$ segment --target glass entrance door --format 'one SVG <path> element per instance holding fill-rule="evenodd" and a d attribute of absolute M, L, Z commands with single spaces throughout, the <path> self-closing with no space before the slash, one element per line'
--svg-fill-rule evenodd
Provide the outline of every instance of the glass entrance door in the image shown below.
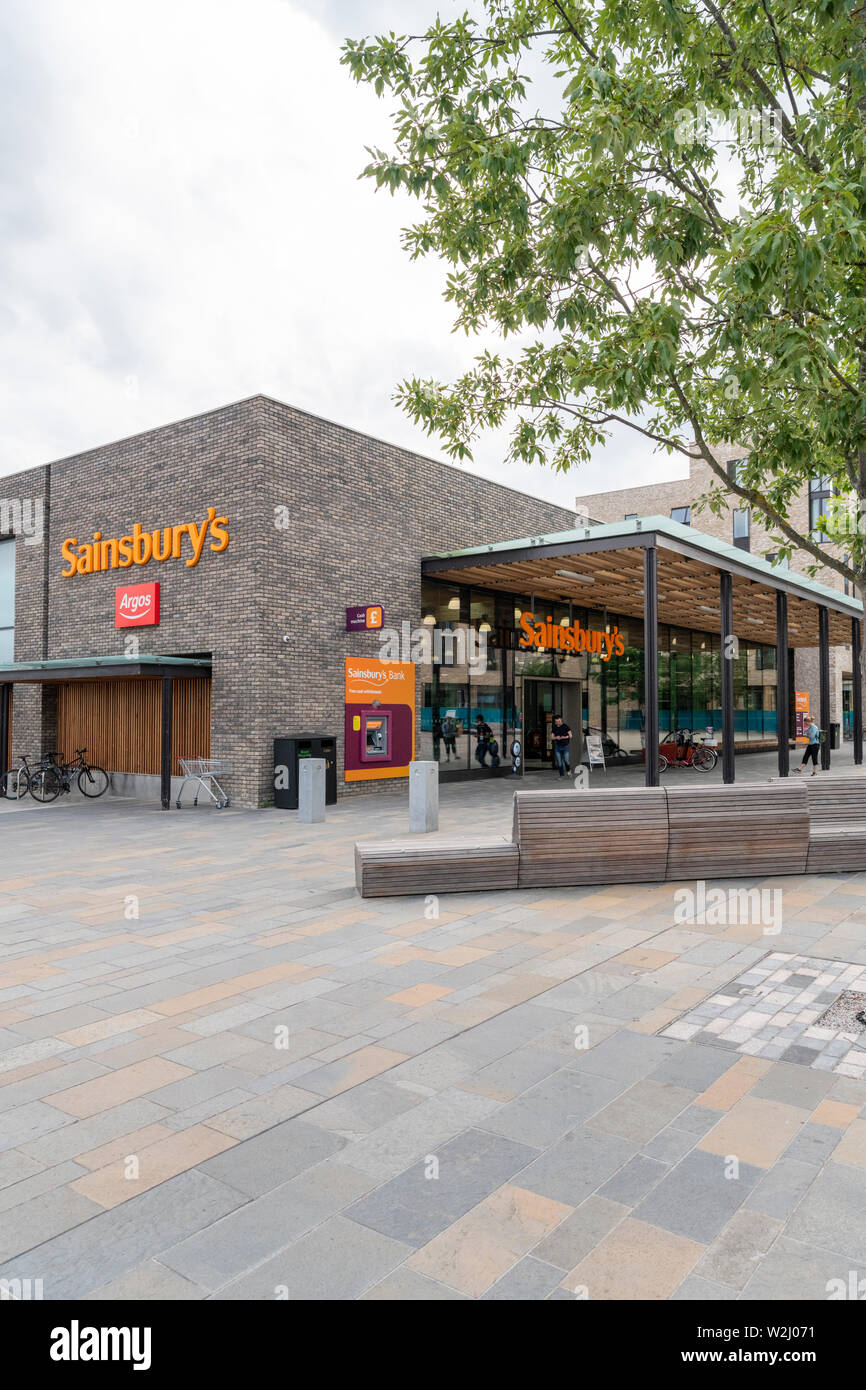
<path fill-rule="evenodd" d="M 554 681 L 524 679 L 524 722 L 525 766 L 528 771 L 551 766 L 551 747 L 550 730 L 554 713 L 561 713 L 561 692 Z"/>

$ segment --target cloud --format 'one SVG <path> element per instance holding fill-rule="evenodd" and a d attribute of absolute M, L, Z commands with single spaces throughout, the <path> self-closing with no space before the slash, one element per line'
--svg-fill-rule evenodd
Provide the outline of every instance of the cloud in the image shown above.
<path fill-rule="evenodd" d="M 393 386 L 406 373 L 452 377 L 468 364 L 478 345 L 452 335 L 450 310 L 442 301 L 443 272 L 434 262 L 411 263 L 400 247 L 399 230 L 418 210 L 357 180 L 368 145 L 390 143 L 389 103 L 354 85 L 338 58 L 343 35 L 422 24 L 430 15 L 427 0 L 401 4 L 399 21 L 387 21 L 398 0 L 314 5 L 303 0 L 152 0 L 147 7 L 108 0 L 6 0 L 0 20 L 0 127 L 4 132 L 0 182 L 0 475 L 16 471 L 261 391 L 404 446 L 438 456 L 438 449 L 392 403 Z M 486 438 L 478 449 L 474 469 L 519 488 L 570 504 L 576 492 L 627 483 L 671 467 L 626 434 L 591 467 L 566 477 L 545 470 L 502 466 L 502 440 Z"/>

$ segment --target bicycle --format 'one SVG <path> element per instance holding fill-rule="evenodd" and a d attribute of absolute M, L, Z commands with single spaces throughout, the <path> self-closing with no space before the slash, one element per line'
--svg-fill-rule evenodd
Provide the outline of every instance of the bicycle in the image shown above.
<path fill-rule="evenodd" d="M 20 799 L 28 792 L 32 779 L 41 768 L 55 761 L 56 754 L 43 754 L 35 768 L 31 768 L 27 755 L 20 755 L 20 766 L 16 768 L 9 768 L 0 778 L 0 798 L 13 800 Z"/>
<path fill-rule="evenodd" d="M 704 744 L 696 744 L 687 730 L 680 730 L 675 737 L 677 752 L 674 758 L 668 758 L 662 753 L 659 758 L 659 772 L 663 772 L 669 767 L 679 768 L 684 767 L 691 767 L 699 771 L 709 772 L 716 767 L 718 756 L 714 749 Z"/>
<path fill-rule="evenodd" d="M 85 797 L 96 798 L 104 794 L 109 786 L 109 775 L 100 767 L 88 764 L 84 758 L 87 748 L 75 749 L 76 758 L 68 763 L 56 761 L 40 769 L 31 779 L 29 789 L 34 799 L 42 803 L 52 802 L 63 792 L 67 793 L 71 791 L 73 775 L 78 772 L 77 782 L 79 790 Z"/>

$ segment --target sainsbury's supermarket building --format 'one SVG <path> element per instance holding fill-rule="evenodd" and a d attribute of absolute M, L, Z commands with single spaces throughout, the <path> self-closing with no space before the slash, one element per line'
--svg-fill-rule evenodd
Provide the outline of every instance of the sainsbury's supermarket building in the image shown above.
<path fill-rule="evenodd" d="M 181 756 L 222 756 L 234 763 L 228 785 L 234 805 L 256 807 L 274 799 L 274 738 L 317 733 L 335 738 L 339 791 L 394 785 L 413 757 L 438 758 L 442 777 L 503 775 L 511 767 L 506 750 L 519 737 L 527 768 L 548 766 L 551 718 L 561 712 L 575 731 L 597 727 L 622 756 L 639 761 L 655 727 L 714 727 L 730 748 L 775 746 L 794 721 L 790 647 L 859 643 L 861 603 L 792 575 L 777 576 L 765 563 L 661 518 L 575 530 L 575 513 L 259 396 L 0 480 L 0 760 L 86 745 L 89 757 L 112 772 L 115 791 L 165 797 Z M 494 732 L 501 762 L 478 765 L 471 730 L 479 713 Z M 463 645 L 418 642 L 425 633 L 475 639 Z M 721 661 L 726 631 L 740 642 L 733 662 Z M 809 697 L 816 708 L 829 694 L 818 687 Z"/>

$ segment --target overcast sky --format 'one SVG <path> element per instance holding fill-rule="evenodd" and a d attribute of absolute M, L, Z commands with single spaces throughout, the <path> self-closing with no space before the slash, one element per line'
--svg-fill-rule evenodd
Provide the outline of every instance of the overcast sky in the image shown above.
<path fill-rule="evenodd" d="M 444 274 L 436 262 L 409 262 L 398 235 L 418 206 L 374 191 L 372 183 L 358 180 L 367 144 L 390 144 L 389 104 L 354 84 L 339 62 L 340 43 L 348 35 L 420 29 L 436 10 L 435 0 L 148 0 L 2 0 L 0 24 L 0 476 L 260 392 L 423 453 L 441 457 L 436 443 L 409 422 L 391 400 L 395 383 L 409 372 L 449 379 L 468 365 L 479 344 L 451 334 L 451 313 L 440 297 Z M 501 442 L 489 436 L 476 449 L 474 471 L 568 505 L 580 493 L 684 474 L 685 468 L 625 430 L 590 466 L 567 476 L 501 463 Z M 454 0 L 439 0 L 443 17 L 457 10 Z"/>

